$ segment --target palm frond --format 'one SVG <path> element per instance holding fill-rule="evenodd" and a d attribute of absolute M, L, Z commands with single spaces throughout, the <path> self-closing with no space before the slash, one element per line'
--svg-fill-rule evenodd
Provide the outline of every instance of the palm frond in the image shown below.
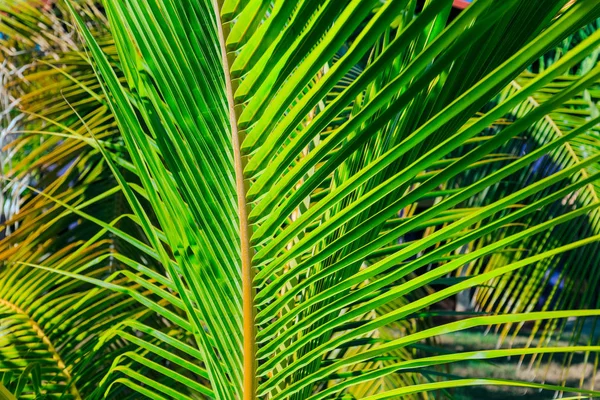
<path fill-rule="evenodd" d="M 21 210 L 9 222 L 19 227 L 3 241 L 1 299 L 19 308 L 5 315 L 11 322 L 26 317 L 45 333 L 29 341 L 47 361 L 57 353 L 63 362 L 50 367 L 64 374 L 44 379 L 43 390 L 77 390 L 91 398 L 214 398 L 218 399 L 425 398 L 463 386 L 504 385 L 596 395 L 594 390 L 537 382 L 460 377 L 442 373 L 439 367 L 460 361 L 584 352 L 587 356 L 599 350 L 592 339 L 582 346 L 576 329 L 568 346 L 537 346 L 562 331 L 567 318 L 592 319 L 600 314 L 591 292 L 575 299 L 578 278 L 596 282 L 599 160 L 596 99 L 600 69 L 592 60 L 600 42 L 600 31 L 578 32 L 600 18 L 600 6 L 590 1 L 543 0 L 538 2 L 477 0 L 452 20 L 451 1 L 378 0 L 226 1 L 105 0 L 101 10 L 92 3 L 59 2 L 57 10 L 68 12 L 80 37 L 72 36 L 74 45 L 51 50 L 28 79 L 55 83 L 21 94 L 22 106 L 29 111 L 28 134 L 15 142 L 29 150 L 12 173 L 16 178 L 36 170 L 36 185 L 23 197 Z M 498 327 L 504 336 L 517 333 L 526 322 L 533 325 L 531 342 L 521 348 L 440 354 L 434 345 L 440 336 L 469 329 Z M 454 320 L 433 320 L 441 304 L 461 293 L 470 295 L 477 313 L 453 313 Z M 48 40 L 47 29 L 35 37 L 33 25 L 19 26 L 19 17 L 6 19 L 15 36 Z M 560 56 L 531 72 L 524 72 L 574 37 L 579 38 Z M 544 290 L 556 272 L 569 288 L 555 291 L 543 301 Z M 21 373 L 33 363 L 17 357 Z"/>

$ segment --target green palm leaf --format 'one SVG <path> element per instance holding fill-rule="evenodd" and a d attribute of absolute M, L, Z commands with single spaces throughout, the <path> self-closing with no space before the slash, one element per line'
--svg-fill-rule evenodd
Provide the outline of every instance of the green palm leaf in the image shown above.
<path fill-rule="evenodd" d="M 559 334 L 567 317 L 596 318 L 600 313 L 591 294 L 578 302 L 559 292 L 537 309 L 554 262 L 564 264 L 561 277 L 585 273 L 596 283 L 593 261 L 598 252 L 598 117 L 595 101 L 600 70 L 593 61 L 600 39 L 597 31 L 573 34 L 600 17 L 600 6 L 588 1 L 545 0 L 536 2 L 478 0 L 451 21 L 451 1 L 376 0 L 322 1 L 239 1 L 104 0 L 101 5 L 68 1 L 45 13 L 25 5 L 23 16 L 2 18 L 14 40 L 52 41 L 42 22 L 64 11 L 81 38 L 55 49 L 27 76 L 40 84 L 34 89 L 19 86 L 22 110 L 29 116 L 15 145 L 27 149 L 7 181 L 36 173 L 36 188 L 28 188 L 20 210 L 7 224 L 18 228 L 3 240 L 0 298 L 9 325 L 25 319 L 25 344 L 40 352 L 20 356 L 20 334 L 4 346 L 17 364 L 0 364 L 1 368 L 28 376 L 28 365 L 39 364 L 41 381 L 31 378 L 26 390 L 52 395 L 97 398 L 321 399 L 449 396 L 454 387 L 477 385 L 504 385 L 596 395 L 596 391 L 559 384 L 455 377 L 441 373 L 440 366 L 461 361 L 599 351 L 592 337 L 582 346 L 575 331 L 570 346 L 534 347 L 442 354 L 434 347 L 439 336 L 474 328 L 499 327 L 505 336 L 532 322 L 532 338 Z M 479 315 L 454 314 L 454 322 L 430 320 L 439 305 L 461 293 L 469 293 Z M 573 36 L 578 43 L 535 73 L 524 71 Z M 576 230 L 583 219 L 590 225 Z"/>

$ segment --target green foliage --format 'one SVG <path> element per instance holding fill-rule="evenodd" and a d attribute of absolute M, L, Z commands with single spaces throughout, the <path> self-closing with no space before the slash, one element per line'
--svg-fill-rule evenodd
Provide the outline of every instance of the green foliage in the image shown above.
<path fill-rule="evenodd" d="M 450 0 L 274 0 L 146 0 L 62 1 L 0 0 L 3 60 L 14 71 L 3 90 L 16 101 L 6 104 L 2 128 L 17 138 L 2 150 L 14 160 L 3 177 L 4 193 L 14 193 L 9 212 L 5 206 L 5 236 L 0 242 L 0 398 L 10 392 L 19 398 L 204 399 L 451 398 L 455 388 L 466 386 L 513 386 L 592 396 L 600 394 L 582 378 L 578 388 L 563 382 L 505 380 L 449 375 L 447 365 L 463 361 L 526 357 L 537 366 L 564 353 L 566 369 L 577 351 L 597 365 L 597 336 L 583 331 L 600 315 L 597 292 L 600 231 L 600 132 L 598 55 L 600 6 L 593 1 L 542 0 L 476 1 L 457 16 Z M 467 352 L 446 351 L 437 344 L 440 336 L 471 329 L 496 329 L 507 343 L 521 332 L 530 337 L 524 346 Z M 467 306 L 459 311 L 452 304 L 460 300 Z"/>

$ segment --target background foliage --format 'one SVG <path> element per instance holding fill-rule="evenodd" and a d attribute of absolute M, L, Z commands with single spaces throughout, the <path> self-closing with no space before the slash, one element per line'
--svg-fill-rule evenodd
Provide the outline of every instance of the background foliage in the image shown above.
<path fill-rule="evenodd" d="M 0 0 L 2 67 L 2 239 L 0 243 L 0 348 L 1 396 L 22 398 L 205 399 L 453 398 L 459 387 L 510 386 L 593 397 L 599 347 L 597 340 L 600 220 L 600 156 L 598 59 L 600 5 L 587 0 L 477 1 L 459 14 L 450 0 L 272 0 L 123 0 L 87 1 Z M 537 372 L 532 381 L 455 374 L 451 366 L 470 359 L 484 365 L 513 356 Z M 444 345 L 449 334 L 476 330 L 495 331 L 500 339 L 496 350 L 462 351 Z M 567 370 L 577 354 L 594 366 L 589 379 L 546 381 L 544 366 L 557 359 Z"/>

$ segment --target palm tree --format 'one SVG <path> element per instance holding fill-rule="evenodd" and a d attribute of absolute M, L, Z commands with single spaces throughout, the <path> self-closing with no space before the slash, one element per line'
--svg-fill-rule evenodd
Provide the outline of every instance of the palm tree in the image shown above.
<path fill-rule="evenodd" d="M 190 399 L 340 399 L 451 398 L 456 387 L 508 386 L 596 396 L 592 381 L 544 383 L 543 374 L 533 381 L 457 375 L 447 367 L 466 360 L 481 361 L 527 356 L 530 364 L 560 358 L 567 369 L 577 352 L 596 366 L 599 347 L 593 327 L 600 312 L 598 295 L 600 134 L 598 130 L 598 56 L 600 4 L 589 0 L 475 1 L 455 17 L 451 0 L 223 0 L 134 0 L 76 1 L 4 0 L 0 2 L 3 57 L 7 65 L 26 66 L 4 88 L 17 102 L 3 114 L 18 119 L 9 132 L 18 137 L 7 146 L 12 162 L 3 179 L 4 191 L 18 194 L 16 213 L 4 212 L 6 237 L 0 242 L 0 345 L 1 397 L 33 398 Z M 530 336 L 526 344 L 479 351 L 444 349 L 438 340 L 450 334 L 477 328 L 497 330 L 508 345 L 520 331 Z M 458 298 L 467 299 L 463 311 L 447 306 Z"/>

